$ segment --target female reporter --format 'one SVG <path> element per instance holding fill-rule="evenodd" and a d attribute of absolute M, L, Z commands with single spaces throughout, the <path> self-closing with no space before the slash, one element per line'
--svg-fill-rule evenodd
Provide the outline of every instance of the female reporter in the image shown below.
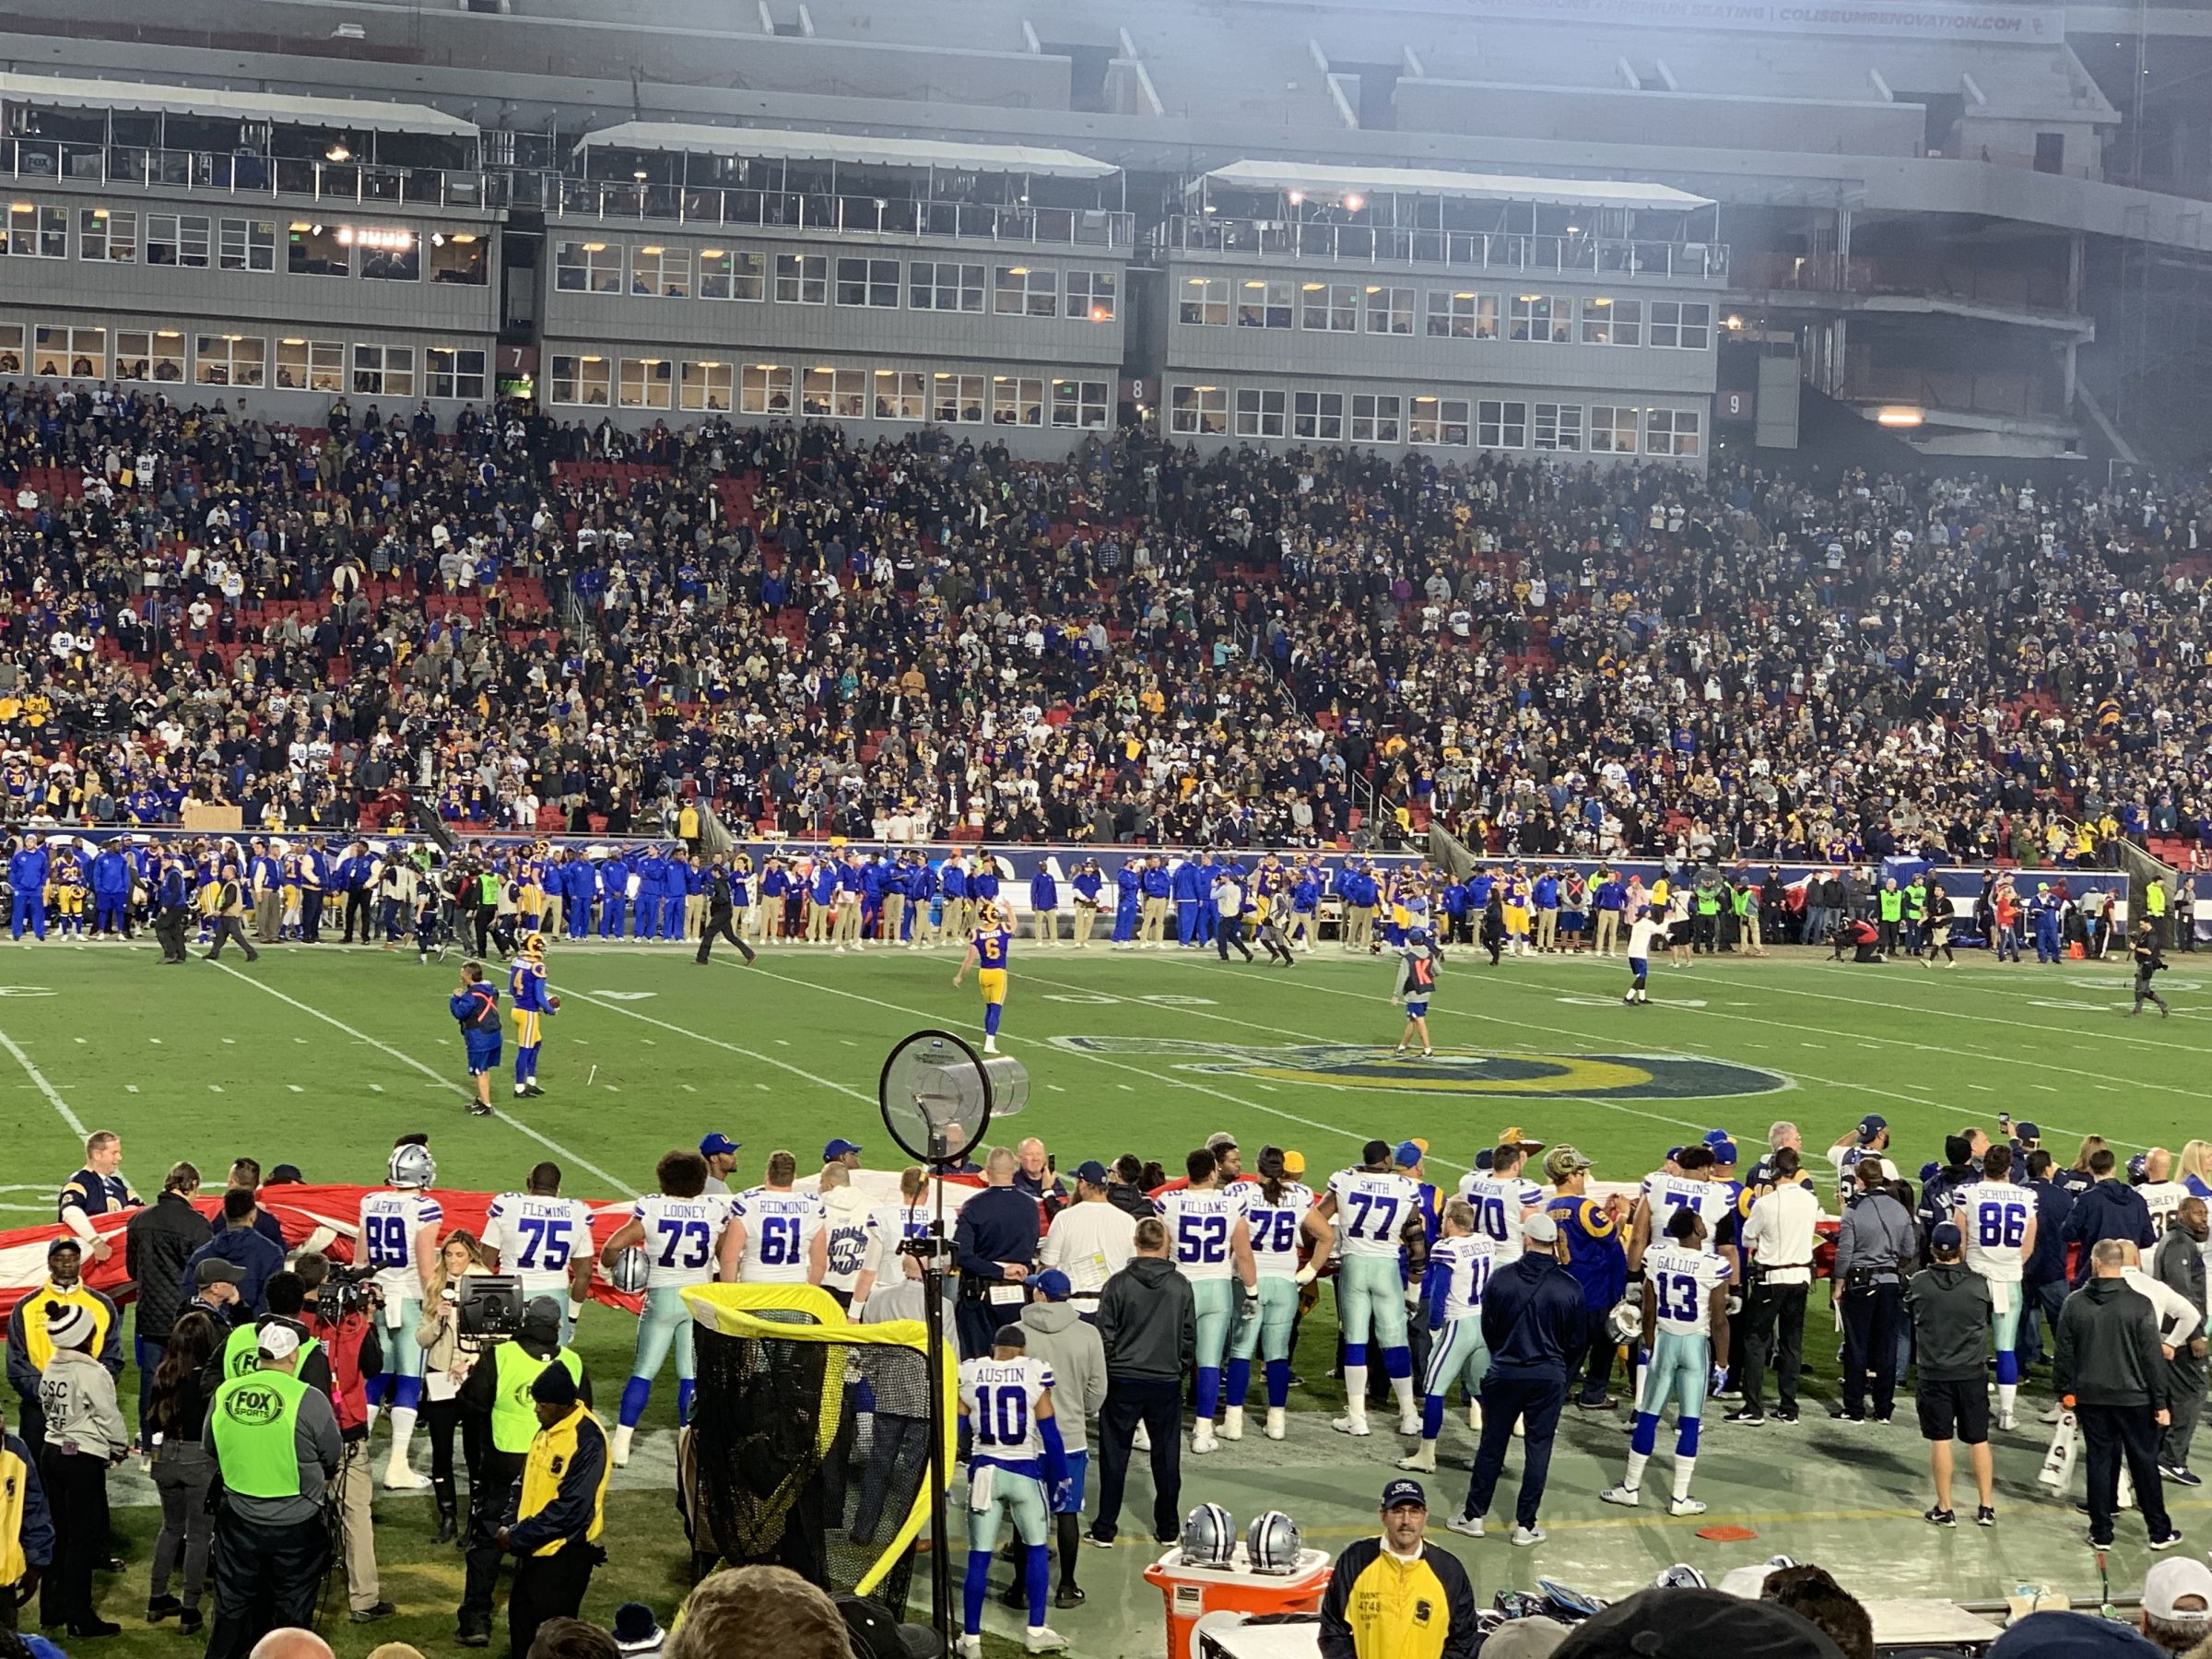
<path fill-rule="evenodd" d="M 422 1420 L 429 1432 L 432 1451 L 431 1481 L 439 1519 L 435 1543 L 453 1542 L 458 1535 L 458 1501 L 453 1463 L 453 1441 L 456 1423 L 462 1430 L 464 1461 L 474 1488 L 480 1452 L 475 1422 L 464 1415 L 456 1393 L 481 1351 L 481 1343 L 460 1333 L 457 1281 L 464 1276 L 485 1273 L 479 1242 L 470 1231 L 460 1228 L 446 1235 L 424 1288 L 423 1312 L 415 1338 L 425 1351 Z"/>

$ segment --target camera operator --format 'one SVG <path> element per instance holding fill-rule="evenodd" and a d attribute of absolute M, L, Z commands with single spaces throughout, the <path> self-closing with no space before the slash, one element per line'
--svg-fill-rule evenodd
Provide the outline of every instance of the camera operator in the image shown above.
<path fill-rule="evenodd" d="M 465 1421 L 477 1422 L 485 1448 L 477 1478 L 472 1483 L 465 1594 L 457 1617 L 456 1642 L 466 1647 L 487 1647 L 490 1637 L 493 1593 L 503 1550 L 499 1535 L 505 1511 L 540 1425 L 531 1389 L 540 1374 L 557 1363 L 569 1373 L 587 1410 L 592 1405 L 591 1386 L 580 1355 L 559 1342 L 563 1310 L 556 1298 L 541 1296 L 525 1306 L 518 1334 L 511 1340 L 497 1340 L 480 1355 L 457 1394 Z"/>
<path fill-rule="evenodd" d="M 271 1276 L 263 1290 L 269 1312 L 231 1330 L 203 1374 L 203 1392 L 211 1398 L 223 1382 L 252 1373 L 259 1368 L 258 1335 L 274 1324 L 288 1327 L 299 1341 L 292 1369 L 301 1381 L 330 1397 L 334 1391 L 330 1357 L 301 1319 L 306 1296 L 305 1283 L 296 1271 L 286 1269 Z"/>
<path fill-rule="evenodd" d="M 325 1488 L 340 1467 L 343 1447 L 329 1397 L 298 1376 L 301 1343 L 295 1323 L 273 1318 L 257 1333 L 255 1370 L 223 1382 L 209 1403 L 204 1442 L 215 1461 L 219 1487 L 213 1550 L 216 1603 L 206 1659 L 246 1659 L 255 1641 L 274 1629 L 310 1626 L 330 1558 L 330 1538 L 323 1511 Z"/>
<path fill-rule="evenodd" d="M 366 1623 L 392 1616 L 394 1605 L 382 1599 L 372 1526 L 373 1478 L 371 1468 L 366 1390 L 367 1379 L 383 1371 L 382 1345 L 375 1313 L 382 1297 L 368 1273 L 335 1275 L 327 1258 L 310 1252 L 298 1257 L 295 1270 L 305 1292 L 300 1321 L 328 1357 L 331 1398 L 343 1446 L 341 1464 L 330 1494 L 345 1568 L 352 1622 Z"/>

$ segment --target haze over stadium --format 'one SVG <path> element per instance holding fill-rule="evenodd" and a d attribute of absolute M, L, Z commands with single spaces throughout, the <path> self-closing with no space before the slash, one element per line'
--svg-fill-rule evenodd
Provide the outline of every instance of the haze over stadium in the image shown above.
<path fill-rule="evenodd" d="M 275 1628 L 312 1621 L 343 1659 L 509 1642 L 515 1659 L 648 1653 L 686 1606 L 681 1659 L 820 1651 L 990 1653 L 1418 1659 L 1662 1634 L 1806 1653 L 2212 1652 L 2212 1585 L 2191 1441 L 2206 1387 L 2205 983 L 2212 846 L 2210 11 L 2188 5 L 1169 0 L 18 0 L 0 29 L 0 807 L 10 941 L 0 964 L 1 1606 L 62 1651 L 312 1659 Z M 919 1030 L 955 1033 L 1029 1102 L 935 1182 L 885 1136 L 884 1056 Z M 930 1543 L 928 1297 L 912 1245 L 949 1206 L 950 1520 Z"/>

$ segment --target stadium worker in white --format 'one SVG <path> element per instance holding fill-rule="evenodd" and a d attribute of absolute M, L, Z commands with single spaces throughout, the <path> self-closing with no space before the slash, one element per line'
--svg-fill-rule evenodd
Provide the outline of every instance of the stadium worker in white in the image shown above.
<path fill-rule="evenodd" d="M 443 1209 L 429 1192 L 436 1178 L 436 1165 L 423 1136 L 407 1136 L 395 1146 L 387 1162 L 388 1188 L 364 1195 L 357 1217 L 362 1259 L 374 1268 L 387 1330 L 412 1333 L 420 1320 L 424 1273 L 437 1260 Z M 420 1404 L 423 1348 L 412 1340 L 389 1343 L 396 1363 L 394 1371 L 367 1381 L 367 1398 L 371 1427 L 378 1407 L 390 1405 L 393 1448 L 382 1482 L 388 1489 L 426 1489 L 429 1482 L 411 1470 L 407 1454 Z"/>
<path fill-rule="evenodd" d="M 1065 1648 L 1066 1641 L 1044 1623 L 1051 1582 L 1049 1487 L 1055 1489 L 1068 1477 L 1063 1438 L 1053 1414 L 1052 1372 L 1043 1360 L 1028 1356 L 1023 1326 L 1010 1324 L 995 1331 L 992 1355 L 960 1363 L 958 1416 L 972 1441 L 968 1471 L 968 1557 L 963 1591 L 963 1633 L 956 1643 L 960 1659 L 980 1659 L 982 1611 L 1002 1524 L 1010 1523 L 1020 1541 L 1028 1606 L 1027 1650 L 1033 1654 Z"/>
<path fill-rule="evenodd" d="M 649 1402 L 654 1380 L 673 1344 L 678 1381 L 678 1422 L 688 1422 L 695 1386 L 695 1361 L 691 1318 L 680 1294 L 685 1287 L 708 1284 L 715 1277 L 716 1251 L 730 1216 L 731 1198 L 703 1194 L 708 1166 L 698 1152 L 672 1148 L 656 1164 L 658 1192 L 639 1197 L 629 1218 L 609 1239 L 600 1256 L 618 1289 L 644 1292 L 631 1374 L 624 1391 L 611 1451 L 616 1466 L 626 1465 L 636 1427 Z"/>
<path fill-rule="evenodd" d="M 1606 1502 L 1631 1507 L 1638 1505 L 1642 1474 L 1654 1451 L 1660 1418 L 1670 1402 L 1677 1409 L 1677 1435 L 1669 1514 L 1679 1517 L 1704 1513 L 1706 1505 L 1688 1495 L 1699 1451 L 1702 1407 L 1709 1388 L 1724 1383 L 1728 1338 L 1726 1306 L 1731 1270 L 1725 1259 L 1703 1250 L 1705 1224 L 1695 1209 L 1677 1208 L 1666 1222 L 1665 1240 L 1645 1253 L 1642 1304 L 1644 1359 L 1632 1425 L 1631 1447 L 1623 1481 L 1601 1494 Z"/>
<path fill-rule="evenodd" d="M 1173 1242 L 1175 1264 L 1192 1285 L 1196 1312 L 1195 1417 L 1192 1452 L 1204 1454 L 1216 1449 L 1215 1416 L 1220 1395 L 1221 1370 L 1232 1324 L 1254 1323 L 1259 1312 L 1257 1274 L 1245 1210 L 1250 1184 L 1223 1185 L 1215 1152 L 1202 1147 L 1186 1155 L 1187 1187 L 1162 1193 L 1158 1201 Z"/>

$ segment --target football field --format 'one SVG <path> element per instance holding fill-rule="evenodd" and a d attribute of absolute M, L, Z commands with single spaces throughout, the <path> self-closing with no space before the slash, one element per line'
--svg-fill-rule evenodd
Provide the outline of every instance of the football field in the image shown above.
<path fill-rule="evenodd" d="M 1287 969 L 1218 963 L 1211 952 L 1077 950 L 1018 942 L 1001 1046 L 1030 1067 L 1030 1107 L 991 1139 L 1041 1135 L 1062 1168 L 1129 1151 L 1170 1168 L 1213 1130 L 1301 1150 L 1315 1187 L 1371 1138 L 1427 1140 L 1430 1178 L 1448 1188 L 1507 1125 L 1594 1158 L 1597 1180 L 1634 1182 L 1685 1139 L 1723 1126 L 1754 1157 L 1774 1119 L 1796 1121 L 1809 1148 L 1823 1147 L 1868 1112 L 1888 1117 L 1908 1178 L 1963 1124 L 2031 1119 L 2063 1164 L 2089 1131 L 2133 1150 L 2198 1136 L 2212 1015 L 2212 956 L 2159 976 L 2175 1018 L 2126 1020 L 2128 977 L 2118 965 L 1851 967 L 1810 952 L 1653 967 L 1651 1006 L 1623 1007 L 1620 962 L 1450 955 L 1430 1018 L 1438 1058 L 1398 1062 L 1391 962 L 1323 948 Z M 459 963 L 329 944 L 167 971 L 152 947 L 44 945 L 0 951 L 0 1226 L 42 1220 L 93 1128 L 122 1135 L 128 1175 L 149 1196 L 170 1161 L 189 1157 L 214 1183 L 236 1156 L 299 1164 L 308 1181 L 377 1183 L 396 1135 L 429 1131 L 442 1187 L 506 1190 L 551 1156 L 578 1196 L 607 1201 L 649 1186 L 657 1155 L 718 1129 L 745 1143 L 735 1179 L 753 1181 L 771 1149 L 791 1148 L 804 1171 L 832 1135 L 860 1141 L 869 1168 L 899 1167 L 876 1110 L 877 1071 L 899 1038 L 928 1026 L 980 1036 L 975 986 L 951 987 L 957 952 L 771 947 L 753 968 L 721 951 L 702 969 L 683 947 L 552 941 L 547 972 L 564 1005 L 544 1041 L 541 1098 L 513 1102 L 502 1074 L 489 1121 L 465 1115 L 460 1037 L 445 1006 Z M 1815 1297 L 1805 1425 L 1733 1430 L 1711 1407 L 1698 1481 L 1712 1515 L 1755 1529 L 1758 1543 L 1710 1544 L 1656 1503 L 1628 1512 L 1594 1501 L 1619 1472 L 1625 1415 L 1574 1418 L 1562 1427 L 1545 1516 L 1550 1541 L 1532 1551 L 1444 1535 L 1441 1515 L 1463 1498 L 1472 1438 L 1455 1415 L 1431 1488 L 1435 1535 L 1471 1562 L 1479 1595 L 1545 1576 L 1617 1594 L 1679 1559 L 1719 1571 L 1779 1549 L 1828 1565 L 1861 1594 L 1990 1595 L 2034 1580 L 2088 1595 L 2096 1580 L 2074 1515 L 2033 1482 L 2046 1437 L 2024 1405 L 2022 1431 L 1999 1438 L 2000 1527 L 1936 1534 L 1924 1525 L 1925 1460 L 1906 1401 L 1889 1430 L 1830 1424 L 1836 1373 L 1825 1297 Z M 1332 1435 L 1329 1298 L 1302 1334 L 1288 1441 L 1252 1440 L 1184 1463 L 1184 1505 L 1218 1497 L 1239 1520 L 1280 1504 L 1325 1548 L 1371 1528 L 1373 1498 L 1401 1445 L 1385 1429 L 1357 1443 Z M 430 1546 L 428 1498 L 380 1497 L 379 1543 L 398 1621 L 337 1630 L 344 1653 L 393 1636 L 435 1650 L 450 1631 L 460 1559 Z M 1138 1578 L 1149 1488 L 1136 1473 L 1121 1549 L 1085 1553 L 1089 1605 L 1053 1617 L 1080 1653 L 1158 1653 L 1160 1602 Z M 593 1612 L 636 1594 L 667 1611 L 680 1593 L 682 1547 L 656 1453 L 628 1469 L 615 1505 L 615 1564 L 594 1589 Z M 181 1646 L 136 1623 L 153 1515 L 119 1510 L 135 1560 L 103 1594 L 132 1651 Z M 605 1409 L 628 1369 L 629 1319 L 594 1308 L 582 1335 Z M 2136 1519 L 2123 1520 L 2114 1587 L 2133 1589 L 2147 1559 Z M 2194 1542 L 2212 1501 L 2182 1497 L 2173 1510 Z M 663 1382 L 646 1427 L 669 1428 L 674 1390 Z M 1664 1434 L 1651 1480 L 1663 1492 L 1673 1437 Z M 993 1605 L 994 1630 L 1019 1622 Z"/>

